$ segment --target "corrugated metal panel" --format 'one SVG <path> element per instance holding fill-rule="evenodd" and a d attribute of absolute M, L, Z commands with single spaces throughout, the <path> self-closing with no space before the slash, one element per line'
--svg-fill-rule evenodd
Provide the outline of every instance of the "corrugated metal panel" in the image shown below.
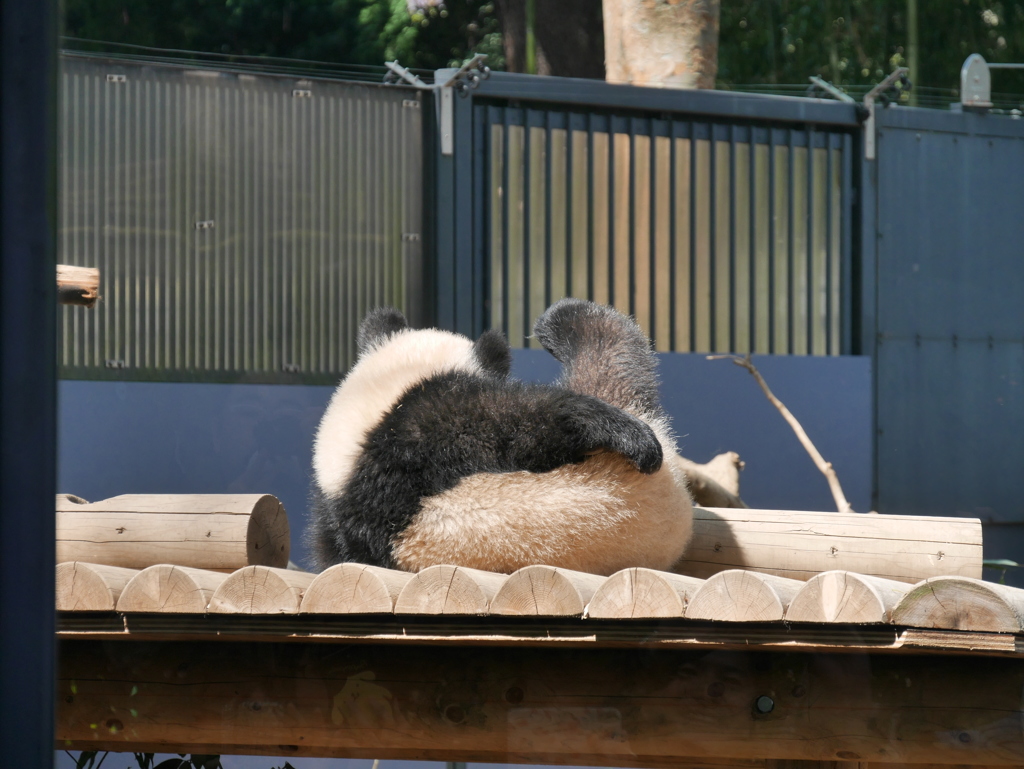
<path fill-rule="evenodd" d="M 849 244 L 841 237 L 849 213 L 851 179 L 844 158 L 852 146 L 848 134 L 792 127 L 768 128 L 677 119 L 568 113 L 515 107 L 477 105 L 475 119 L 488 125 L 489 221 L 491 326 L 505 330 L 514 346 L 529 346 L 533 320 L 554 300 L 565 295 L 590 298 L 634 315 L 659 350 L 835 355 L 843 352 L 842 264 L 849 262 Z"/>
<path fill-rule="evenodd" d="M 385 303 L 406 309 L 421 271 L 422 142 L 420 96 L 403 89 L 67 57 L 61 61 L 61 205 L 60 258 L 65 263 L 100 267 L 103 300 L 93 312 L 63 309 L 60 361 L 65 376 L 211 380 L 243 378 L 254 381 L 324 381 L 334 379 L 353 361 L 355 329 L 366 310 Z"/>

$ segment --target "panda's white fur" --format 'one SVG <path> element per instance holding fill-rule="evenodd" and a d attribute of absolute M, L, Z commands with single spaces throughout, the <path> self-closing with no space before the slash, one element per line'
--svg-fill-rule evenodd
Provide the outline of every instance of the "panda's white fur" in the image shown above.
<path fill-rule="evenodd" d="M 521 421 L 503 399 L 511 389 L 514 403 L 531 403 L 531 397 L 579 397 L 584 406 L 592 405 L 592 394 L 505 382 L 501 364 L 491 365 L 479 344 L 459 335 L 437 330 L 410 330 L 389 319 L 382 330 L 364 332 L 359 360 L 334 394 L 318 430 L 314 450 L 314 469 L 317 488 L 313 536 L 321 569 L 339 558 L 363 560 L 414 572 L 435 564 L 453 564 L 506 573 L 531 564 L 545 564 L 605 575 L 633 565 L 668 571 L 679 561 L 691 535 L 692 505 L 682 472 L 674 458 L 677 450 L 665 417 L 641 398 L 611 405 L 623 420 L 626 412 L 650 427 L 663 459 L 655 472 L 643 472 L 621 452 L 601 446 L 542 472 L 518 469 L 474 472 L 474 452 L 484 456 L 506 437 L 494 431 L 526 429 L 536 423 L 538 454 L 554 435 L 542 417 L 524 413 Z M 379 460 L 368 459 L 373 446 L 386 445 L 396 458 L 408 456 L 419 462 L 417 443 L 389 435 L 408 426 L 401 409 L 412 415 L 420 392 L 437 397 L 453 415 L 472 407 L 489 426 L 470 438 L 469 457 L 440 490 L 406 501 L 413 509 L 378 522 L 372 509 L 378 487 L 382 496 L 401 491 L 406 466 L 398 459 L 381 469 Z M 433 436 L 413 423 L 412 435 L 423 441 L 423 451 L 437 453 L 430 461 L 443 467 L 450 445 L 433 443 Z M 618 364 L 628 378 L 630 360 Z M 361 537 L 371 545 L 350 544 Z M 463 437 L 456 430 L 448 444 Z M 594 372 L 594 378 L 607 378 L 604 372 Z M 387 540 L 371 548 L 379 536 Z M 585 372 L 574 381 L 588 381 Z"/>

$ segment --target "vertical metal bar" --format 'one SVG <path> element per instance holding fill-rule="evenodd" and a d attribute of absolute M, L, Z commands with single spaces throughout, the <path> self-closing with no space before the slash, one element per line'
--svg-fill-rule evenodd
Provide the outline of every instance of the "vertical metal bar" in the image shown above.
<path fill-rule="evenodd" d="M 768 195 L 769 199 L 768 230 L 768 262 L 767 266 L 768 284 L 768 353 L 773 354 L 777 352 L 775 338 L 775 308 L 776 298 L 775 294 L 776 260 L 776 166 L 775 158 L 776 150 L 774 129 L 768 128 L 769 141 L 768 146 Z"/>
<path fill-rule="evenodd" d="M 502 332 L 511 337 L 509 306 L 509 213 L 512 206 L 509 187 L 510 177 L 509 164 L 510 152 L 509 148 L 510 142 L 509 120 L 508 118 L 509 108 L 501 107 L 503 139 L 502 146 L 503 157 L 502 164 L 502 204 L 501 215 L 502 237 L 502 256 L 501 260 L 502 280 L 501 320 Z"/>
<path fill-rule="evenodd" d="M 608 304 L 616 307 L 615 286 L 615 191 L 615 144 L 614 117 L 609 115 L 608 120 L 608 250 Z"/>
<path fill-rule="evenodd" d="M 473 206 L 473 261 L 475 272 L 474 293 L 482 300 L 474 302 L 473 313 L 473 339 L 490 326 L 490 261 L 489 257 L 490 227 L 489 209 L 485 204 L 490 188 L 490 169 L 489 126 L 486 106 L 473 106 L 473 179 L 474 183 Z"/>
<path fill-rule="evenodd" d="M 729 352 L 735 352 L 737 348 L 736 331 L 736 316 L 737 312 L 736 291 L 736 212 L 737 204 L 736 181 L 736 135 L 736 125 L 730 125 L 729 132 L 729 173 L 730 195 L 729 228 Z"/>
<path fill-rule="evenodd" d="M 825 225 L 826 229 L 825 237 L 825 355 L 832 355 L 836 353 L 833 348 L 832 331 L 835 320 L 832 306 L 833 282 L 837 277 L 833 275 L 832 266 L 833 250 L 832 246 L 833 228 L 832 222 L 833 202 L 832 190 L 833 176 L 833 161 L 832 157 L 833 145 L 836 135 L 829 132 L 826 137 Z"/>
<path fill-rule="evenodd" d="M 531 245 L 530 241 L 531 233 L 531 192 L 532 180 L 531 167 L 532 163 L 531 150 L 531 139 L 529 121 L 529 109 L 523 109 L 524 146 L 523 155 L 524 168 L 523 179 L 523 294 L 522 334 L 524 341 L 524 347 L 529 348 L 531 344 L 531 320 L 530 316 L 531 306 Z"/>
<path fill-rule="evenodd" d="M 756 351 L 756 330 L 757 324 L 756 301 L 757 297 L 756 284 L 756 246 L 757 190 L 756 183 L 757 147 L 754 127 L 751 126 L 748 156 L 748 214 L 749 239 L 748 246 L 748 291 L 749 313 L 748 319 L 749 351 L 752 355 Z"/>
<path fill-rule="evenodd" d="M 717 343 L 717 305 L 718 283 L 719 277 L 717 273 L 717 199 L 718 195 L 717 180 L 717 156 L 716 125 L 712 123 L 709 127 L 709 241 L 708 253 L 709 259 L 708 269 L 709 273 L 709 344 L 711 352 L 720 352 Z"/>
<path fill-rule="evenodd" d="M 655 128 L 654 120 L 652 117 L 649 121 L 649 186 L 650 190 L 649 199 L 650 214 L 649 219 L 649 252 L 648 257 L 650 266 L 648 278 L 649 300 L 649 328 L 651 336 L 655 337 L 656 333 L 658 313 L 656 288 L 658 284 L 657 267 L 657 209 L 658 205 L 657 186 L 657 160 Z"/>
<path fill-rule="evenodd" d="M 575 179 L 574 170 L 574 138 L 571 112 L 565 112 L 566 134 L 566 211 L 565 282 L 566 297 L 574 295 L 573 284 L 573 263 L 574 259 L 573 246 L 573 233 L 575 222 L 573 192 Z"/>
<path fill-rule="evenodd" d="M 808 355 L 812 355 L 814 349 L 813 345 L 815 321 L 814 304 L 815 287 L 814 276 L 814 208 L 813 204 L 814 192 L 814 133 L 813 128 L 808 128 L 806 135 L 807 142 L 806 179 L 807 186 L 806 199 L 806 311 L 806 350 Z"/>
<path fill-rule="evenodd" d="M 56 482 L 56 301 L 55 268 L 57 125 L 56 58 L 57 10 L 54 0 L 0 3 L 0 270 L 0 456 L 0 586 L 0 732 L 6 765 L 22 767 L 53 765 L 55 518 L 53 504 Z"/>
<path fill-rule="evenodd" d="M 854 205 L 853 182 L 853 169 L 854 141 L 848 133 L 842 136 L 842 148 L 839 186 L 841 198 L 840 203 L 840 275 L 836 277 L 841 281 L 841 299 L 839 317 L 841 325 L 841 343 L 840 354 L 866 354 L 874 350 L 862 327 L 855 319 L 860 317 L 862 308 L 854 308 L 854 290 L 853 215 Z M 860 182 L 861 201 L 857 208 L 862 219 L 867 216 L 866 201 L 875 199 L 873 193 L 870 197 L 864 188 L 870 181 L 865 172 L 866 161 L 862 166 L 862 174 Z M 868 265 L 862 257 L 858 272 L 874 268 L 873 250 L 872 257 Z M 862 239 L 868 230 L 862 224 Z M 855 330 L 860 332 L 855 337 Z"/>
<path fill-rule="evenodd" d="M 550 306 L 552 302 L 552 229 L 551 225 L 552 203 L 552 183 L 553 147 L 551 121 L 551 110 L 545 110 L 544 114 L 545 146 L 544 169 L 545 200 L 544 211 L 544 239 L 545 243 L 544 266 L 545 270 L 544 279 L 544 308 Z"/>
<path fill-rule="evenodd" d="M 795 129 L 790 128 L 787 132 L 788 136 L 787 181 L 787 281 L 787 354 L 793 354 L 794 350 L 795 328 L 795 283 L 794 278 L 795 256 L 794 250 L 795 218 L 794 191 L 794 137 Z"/>
<path fill-rule="evenodd" d="M 689 250 L 689 301 L 690 329 L 689 352 L 697 351 L 696 289 L 697 228 L 696 224 L 697 202 L 697 137 L 696 123 L 690 122 L 690 144 L 689 215 L 689 233 L 690 237 Z"/>
<path fill-rule="evenodd" d="M 587 118 L 587 237 L 588 248 L 587 253 L 587 299 L 594 300 L 594 268 L 596 256 L 594 244 L 595 240 L 594 182 L 594 140 L 593 113 L 588 113 Z"/>
<path fill-rule="evenodd" d="M 455 97 L 453 109 L 453 134 L 454 138 L 453 169 L 454 182 L 453 209 L 455 265 L 453 278 L 455 282 L 455 324 L 452 329 L 467 335 L 474 335 L 473 319 L 480 310 L 483 298 L 477 291 L 479 284 L 479 271 L 474 264 L 472 242 L 473 189 L 472 174 L 472 116 L 473 96 L 469 95 L 464 98 Z"/>
<path fill-rule="evenodd" d="M 628 124 L 629 130 L 628 199 L 628 293 L 627 301 L 630 315 L 635 315 L 636 311 L 636 218 L 636 118 L 631 117 Z"/>
<path fill-rule="evenodd" d="M 676 187 L 677 183 L 676 174 L 676 122 L 670 120 L 668 124 L 669 158 L 669 176 L 668 224 L 669 228 L 668 239 L 669 289 L 669 350 L 677 351 L 676 326 L 675 320 L 677 311 L 676 280 L 677 274 L 676 255 Z"/>

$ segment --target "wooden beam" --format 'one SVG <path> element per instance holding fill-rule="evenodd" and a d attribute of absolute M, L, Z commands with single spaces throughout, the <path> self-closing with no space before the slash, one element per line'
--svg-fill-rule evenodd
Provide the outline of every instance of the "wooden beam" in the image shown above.
<path fill-rule="evenodd" d="M 824 623 L 831 622 L 865 624 L 890 622 L 894 608 L 903 598 L 911 587 L 904 583 L 842 571 L 831 571 L 818 575 L 807 582 L 793 599 L 786 613 L 786 621 Z"/>
<path fill-rule="evenodd" d="M 58 611 L 114 611 L 121 593 L 130 580 L 138 574 L 137 570 L 111 566 L 72 562 L 58 564 L 56 572 L 56 607 Z"/>
<path fill-rule="evenodd" d="M 706 581 L 689 602 L 685 612 L 686 618 L 738 622 L 761 622 L 782 621 L 788 607 L 804 583 L 773 575 L 739 570 L 729 570 L 715 575 Z"/>
<path fill-rule="evenodd" d="M 749 569 L 805 581 L 824 571 L 843 570 L 910 583 L 941 575 L 981 578 L 982 548 L 981 524 L 979 519 L 718 508 L 694 508 L 693 539 L 674 571 L 703 579 L 726 569 Z"/>
<path fill-rule="evenodd" d="M 196 568 L 230 572 L 248 565 L 287 566 L 290 548 L 290 535 L 287 514 L 275 496 L 258 494 L 226 495 L 123 495 L 91 503 L 69 495 L 57 495 L 57 562 L 77 561 L 140 569 L 167 562 Z"/>
<path fill-rule="evenodd" d="M 363 614 L 392 613 L 397 599 L 401 591 L 412 578 L 414 574 L 361 564 L 346 563 L 333 566 L 316 576 L 303 596 L 300 612 L 328 614 Z"/>
<path fill-rule="evenodd" d="M 522 568 L 506 578 L 490 604 L 490 613 L 500 615 L 543 616 L 582 616 L 592 597 L 604 581 L 605 577 L 549 566 L 536 565 Z"/>
<path fill-rule="evenodd" d="M 463 567 L 438 565 L 429 567 L 415 574 L 402 590 L 396 602 L 394 610 L 396 614 L 486 614 L 493 598 L 507 576 Z"/>
<path fill-rule="evenodd" d="M 98 268 L 83 267 L 57 264 L 57 293 L 59 303 L 63 305 L 76 305 L 88 308 L 93 308 L 99 298 L 100 272 Z"/>
<path fill-rule="evenodd" d="M 946 657 L 629 649 L 477 648 L 433 646 L 155 642 L 64 641 L 60 648 L 56 741 L 60 747 L 186 753 L 214 748 L 220 753 L 397 758 L 492 762 L 587 764 L 638 767 L 666 765 L 680 757 L 756 760 L 772 759 L 898 763 L 1024 765 L 1024 727 L 1020 715 L 1024 660 Z"/>
<path fill-rule="evenodd" d="M 912 589 L 892 612 L 894 623 L 924 628 L 959 629 L 981 631 L 1018 633 L 1024 630 L 1024 590 L 979 580 L 945 577 L 926 580 Z"/>
<path fill-rule="evenodd" d="M 314 575 L 307 572 L 261 566 L 248 566 L 234 572 L 218 586 L 210 600 L 208 611 L 212 613 L 237 614 L 298 614 L 304 592 L 313 581 Z"/>
<path fill-rule="evenodd" d="M 699 579 L 642 568 L 624 569 L 608 577 L 596 592 L 588 607 L 588 617 L 598 619 L 678 618 L 683 616 L 685 608 L 704 581 Z"/>
<path fill-rule="evenodd" d="M 117 606 L 118 612 L 200 613 L 204 613 L 215 591 L 228 577 L 223 573 L 166 564 L 147 567 L 130 580 L 121 593 Z"/>

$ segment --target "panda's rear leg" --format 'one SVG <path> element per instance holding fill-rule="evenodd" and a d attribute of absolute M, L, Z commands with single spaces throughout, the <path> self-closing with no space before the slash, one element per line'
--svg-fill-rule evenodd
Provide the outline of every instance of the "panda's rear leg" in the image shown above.
<path fill-rule="evenodd" d="M 535 323 L 534 333 L 544 347 L 565 366 L 561 383 L 572 391 L 597 397 L 617 407 L 653 418 L 664 416 L 659 399 L 655 359 L 646 336 L 634 320 L 609 307 L 578 299 L 566 298 L 552 305 Z"/>

